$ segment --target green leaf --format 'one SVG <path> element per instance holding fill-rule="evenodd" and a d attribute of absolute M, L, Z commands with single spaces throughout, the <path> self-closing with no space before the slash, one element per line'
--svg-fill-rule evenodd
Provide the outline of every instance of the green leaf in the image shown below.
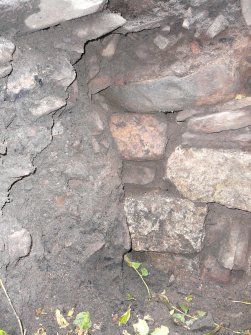
<path fill-rule="evenodd" d="M 131 306 L 129 306 L 127 310 L 119 319 L 119 326 L 124 325 L 129 321 L 131 314 Z"/>
<path fill-rule="evenodd" d="M 148 335 L 149 333 L 149 327 L 146 321 L 142 319 L 138 319 L 138 322 L 135 324 L 133 324 L 134 332 L 135 330 L 136 335 Z"/>
<path fill-rule="evenodd" d="M 90 313 L 87 311 L 83 311 L 85 312 L 78 313 L 73 323 L 73 324 L 77 326 L 81 329 L 85 330 L 89 330 L 91 328 L 92 324 L 90 317 Z"/>
<path fill-rule="evenodd" d="M 131 265 L 134 269 L 138 269 L 141 265 L 141 263 L 139 262 L 131 262 Z"/>
<path fill-rule="evenodd" d="M 187 314 L 189 310 L 189 306 L 186 304 L 179 304 L 180 309 L 186 314 Z"/>
<path fill-rule="evenodd" d="M 203 317 L 207 314 L 205 311 L 203 311 L 199 310 L 195 312 L 193 316 L 197 319 L 199 319 Z"/>
<path fill-rule="evenodd" d="M 128 293 L 127 296 L 127 300 L 136 300 L 134 294 Z"/>
<path fill-rule="evenodd" d="M 148 270 L 144 267 L 141 267 L 140 272 L 141 270 L 141 275 L 144 277 L 148 276 L 149 274 Z"/>
<path fill-rule="evenodd" d="M 8 335 L 4 330 L 0 330 L 0 335 Z"/>
<path fill-rule="evenodd" d="M 189 295 L 187 295 L 184 299 L 188 302 L 192 302 L 193 301 L 193 297 L 190 293 Z"/>
<path fill-rule="evenodd" d="M 174 313 L 172 316 L 172 317 L 174 321 L 174 322 L 179 323 L 185 324 L 185 316 L 183 314 L 179 313 Z"/>
<path fill-rule="evenodd" d="M 169 328 L 165 326 L 161 325 L 161 327 L 155 329 L 151 334 L 152 335 L 168 335 L 169 333 Z"/>

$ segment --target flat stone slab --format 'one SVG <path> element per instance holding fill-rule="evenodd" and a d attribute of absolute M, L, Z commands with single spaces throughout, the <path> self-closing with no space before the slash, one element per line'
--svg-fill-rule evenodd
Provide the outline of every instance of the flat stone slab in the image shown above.
<path fill-rule="evenodd" d="M 168 252 L 187 254 L 201 251 L 204 237 L 204 221 L 207 213 L 207 209 L 206 205 L 197 205 L 190 201 L 185 199 L 171 197 L 164 193 L 153 192 L 142 195 L 130 196 L 126 197 L 124 205 L 132 241 L 132 248 L 136 251 L 145 251 Z"/>
<path fill-rule="evenodd" d="M 251 154 L 235 150 L 217 150 L 205 148 L 201 149 L 178 147 L 171 155 L 168 160 L 166 170 L 166 176 L 174 183 L 177 188 L 184 196 L 193 201 L 208 202 L 216 202 L 231 208 L 236 208 L 248 211 L 251 211 Z"/>
<path fill-rule="evenodd" d="M 53 26 L 66 21 L 88 15 L 96 12 L 102 10 L 107 0 L 40 0 L 40 4 L 39 7 L 40 11 L 36 12 L 29 16 L 25 19 L 25 23 L 28 28 L 32 30 L 38 30 Z"/>
<path fill-rule="evenodd" d="M 160 115 L 141 114 L 131 113 L 121 113 L 119 114 L 113 114 L 110 121 L 110 129 L 118 149 L 123 158 L 127 160 L 155 160 L 163 157 L 167 141 L 167 125 L 165 118 Z"/>
<path fill-rule="evenodd" d="M 184 77 L 168 76 L 119 86 L 111 86 L 104 91 L 105 96 L 123 107 L 127 110 L 137 112 L 178 111 L 189 107 L 212 104 L 223 100 L 232 95 L 236 88 L 237 79 L 233 73 L 228 68 L 225 64 L 216 64 L 207 66 L 200 70 Z"/>
<path fill-rule="evenodd" d="M 238 110 L 230 110 L 221 112 L 198 116 L 191 118 L 188 122 L 188 131 L 206 133 L 214 133 L 223 131 L 228 130 L 232 130 L 242 128 L 251 125 L 251 105 L 249 108 Z"/>

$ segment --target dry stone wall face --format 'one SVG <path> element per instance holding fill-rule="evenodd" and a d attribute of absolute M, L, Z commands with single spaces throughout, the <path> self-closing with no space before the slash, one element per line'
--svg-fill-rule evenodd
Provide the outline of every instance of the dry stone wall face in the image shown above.
<path fill-rule="evenodd" d="M 93 94 L 99 91 L 112 104 L 122 112 L 113 114 L 110 120 L 110 130 L 123 162 L 122 179 L 125 184 L 126 195 L 124 205 L 132 241 L 132 249 L 138 251 L 156 252 L 183 255 L 191 253 L 200 253 L 200 273 L 203 278 L 225 283 L 231 279 L 231 271 L 240 270 L 250 274 L 249 258 L 251 253 L 250 236 L 251 212 L 251 120 L 250 79 L 250 33 L 248 25 L 249 6 L 246 1 L 241 2 L 244 19 L 232 2 L 231 9 L 223 8 L 216 14 L 210 14 L 211 8 L 207 1 L 201 2 L 193 1 L 187 10 L 181 5 L 176 15 L 184 18 L 180 31 L 172 26 L 172 19 L 165 21 L 165 10 L 170 13 L 170 3 L 154 11 L 161 13 L 158 20 L 151 18 L 149 7 L 143 14 L 149 13 L 148 21 L 130 20 L 118 31 L 125 34 L 129 32 L 139 32 L 132 38 L 126 36 L 120 39 L 113 48 L 112 56 L 106 57 L 107 40 L 100 46 L 94 46 L 102 56 L 99 71 L 90 75 L 89 92 Z M 160 130 L 154 120 L 162 115 Z M 218 215 L 213 214 L 215 206 L 219 208 Z M 211 242 L 212 237 L 220 231 L 220 235 Z M 232 14 L 239 18 L 239 22 L 234 21 Z M 166 124 L 166 134 L 161 130 Z M 149 116 L 146 129 L 147 112 Z"/>
<path fill-rule="evenodd" d="M 37 330 L 37 324 L 30 316 L 30 311 L 48 304 L 52 310 L 59 306 L 83 306 L 83 300 L 94 299 L 98 308 L 100 294 L 109 295 L 118 293 L 113 289 L 120 286 L 122 254 L 130 250 L 147 252 L 151 261 L 158 262 L 156 254 L 173 260 L 172 267 L 176 267 L 176 261 L 189 271 L 196 272 L 196 277 L 228 284 L 235 272 L 250 278 L 251 271 L 251 56 L 249 0 L 235 1 L 222 2 L 193 0 L 176 2 L 143 1 L 141 5 L 128 1 L 128 8 L 134 8 L 139 15 L 133 19 L 129 16 L 126 21 L 121 15 L 103 9 L 107 1 L 100 0 L 68 1 L 70 5 L 65 11 L 66 2 L 58 1 L 21 1 L 14 12 L 12 6 L 18 2 L 13 0 L 4 5 L 4 17 L 0 25 L 0 81 L 0 273 L 10 292 L 18 312 L 31 334 Z M 5 305 L 0 305 L 1 326 L 15 333 L 15 327 Z M 47 326 L 48 335 L 55 333 L 53 326 Z M 110 1 L 110 7 L 116 10 L 116 1 Z M 113 334 L 108 328 L 100 334 Z M 13 12 L 19 19 L 13 24 Z M 165 263 L 161 269 L 167 271 Z"/>

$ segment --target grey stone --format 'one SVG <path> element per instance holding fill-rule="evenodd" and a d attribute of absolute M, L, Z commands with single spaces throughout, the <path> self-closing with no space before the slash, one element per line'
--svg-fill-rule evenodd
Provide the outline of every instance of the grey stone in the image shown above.
<path fill-rule="evenodd" d="M 193 133 L 187 132 L 182 135 L 182 144 L 200 148 L 206 147 L 218 149 L 233 149 L 242 150 L 246 151 L 251 152 L 251 136 L 250 127 L 246 127 L 239 130 L 231 131 L 227 131 L 216 133 L 207 134 L 203 133 Z"/>
<path fill-rule="evenodd" d="M 186 254 L 198 252 L 202 249 L 202 245 L 205 233 L 204 230 L 204 222 L 207 212 L 207 207 L 204 205 L 197 205 L 190 201 L 184 199 L 171 197 L 164 193 L 153 192 L 142 195 L 128 196 L 126 197 L 124 206 L 127 218 L 128 225 L 132 240 L 132 249 L 138 251 L 146 251 L 169 252 Z"/>
<path fill-rule="evenodd" d="M 223 131 L 227 130 L 236 129 L 242 128 L 251 125 L 251 106 L 250 109 L 232 110 L 224 111 L 222 112 L 203 115 L 191 118 L 188 122 L 188 131 L 196 132 L 209 133 L 214 133 Z"/>
<path fill-rule="evenodd" d="M 154 16 L 144 15 L 145 16 L 140 16 L 132 20 L 128 20 L 125 25 L 118 30 L 118 32 L 123 34 L 127 34 L 131 32 L 138 32 L 143 30 L 147 30 L 151 29 L 158 28 L 160 27 L 162 22 L 163 22 L 163 18 L 158 17 Z"/>
<path fill-rule="evenodd" d="M 21 258 L 27 256 L 30 252 L 32 243 L 32 239 L 30 233 L 25 229 L 21 229 L 23 230 L 16 231 L 12 233 L 12 234 L 8 236 L 8 251 L 10 259 L 11 262 L 15 262 L 19 260 Z"/>
<path fill-rule="evenodd" d="M 67 1 L 57 0 L 41 0 L 39 7 L 40 11 L 29 16 L 25 19 L 25 23 L 29 29 L 34 30 L 38 30 L 53 26 L 68 20 L 70 20 L 94 13 L 100 10 L 102 10 L 107 0 L 71 0 Z M 54 14 L 57 13 L 57 15 Z"/>
<path fill-rule="evenodd" d="M 235 150 L 217 150 L 205 148 L 201 149 L 178 147 L 170 156 L 167 163 L 166 175 L 175 185 L 182 194 L 190 200 L 204 202 L 216 202 L 231 208 L 237 208 L 251 212 L 251 154 Z"/>
<path fill-rule="evenodd" d="M 199 319 L 194 321 L 189 328 L 193 331 L 204 331 L 209 330 L 213 328 L 215 324 L 214 321 L 212 314 L 209 312 L 203 317 L 199 318 Z"/>
<path fill-rule="evenodd" d="M 122 86 L 109 86 L 103 93 L 106 97 L 116 102 L 127 110 L 137 112 L 169 111 L 169 112 L 204 104 L 205 105 L 215 103 L 222 100 L 222 99 L 235 91 L 237 82 L 237 77 L 228 68 L 225 64 L 217 64 L 215 65 L 210 65 L 191 74 L 181 78 L 174 76 L 169 76 L 155 79 L 132 83 Z"/>
<path fill-rule="evenodd" d="M 98 38 L 124 25 L 126 21 L 123 17 L 118 14 L 112 13 L 107 11 L 105 12 L 99 13 L 89 17 L 83 18 L 82 22 L 76 26 L 73 32 L 73 36 L 74 35 L 81 39 L 85 41 Z"/>
<path fill-rule="evenodd" d="M 35 66 L 27 67 L 29 66 L 25 67 L 21 67 L 18 69 L 12 72 L 12 75 L 8 78 L 7 89 L 7 94 L 12 97 L 13 96 L 14 97 L 21 93 L 21 91 L 25 92 L 30 91 L 35 88 L 37 83 L 36 80 L 37 75 L 38 75 L 37 69 Z"/>
<path fill-rule="evenodd" d="M 212 24 L 208 29 L 206 33 L 210 38 L 214 38 L 216 36 L 221 32 L 226 29 L 228 25 L 228 21 L 226 19 L 223 15 L 220 15 L 216 17 Z"/>
<path fill-rule="evenodd" d="M 250 232 L 250 228 L 247 226 L 237 222 L 232 222 L 230 221 L 227 229 L 225 233 L 225 236 L 221 244 L 220 250 L 218 258 L 219 263 L 228 269 L 233 270 L 231 269 L 240 270 L 245 270 L 246 266 L 249 246 Z"/>
<path fill-rule="evenodd" d="M 34 107 L 30 108 L 30 112 L 34 115 L 36 116 L 40 116 L 48 114 L 53 112 L 61 108 L 66 105 L 66 101 L 63 99 L 59 97 L 53 96 L 49 96 L 44 98 L 39 101 L 35 101 L 35 103 L 36 107 Z"/>
<path fill-rule="evenodd" d="M 0 66 L 0 78 L 3 78 L 10 74 L 10 73 L 12 70 L 12 66 L 11 64 L 8 64 Z"/>
<path fill-rule="evenodd" d="M 122 177 L 123 182 L 125 183 L 132 184 L 145 185 L 150 183 L 154 180 L 155 174 L 155 170 L 157 170 L 153 167 L 136 164 L 132 162 L 126 162 L 126 160 L 123 164 Z"/>
<path fill-rule="evenodd" d="M 154 38 L 154 43 L 158 48 L 162 50 L 166 49 L 170 42 L 168 38 L 159 34 Z"/>
<path fill-rule="evenodd" d="M 5 65 L 12 60 L 12 56 L 15 50 L 15 45 L 10 41 L 2 37 L 0 37 L 0 65 Z"/>
<path fill-rule="evenodd" d="M 250 0 L 241 0 L 241 5 L 242 13 L 247 25 L 250 26 L 251 26 L 251 5 Z"/>

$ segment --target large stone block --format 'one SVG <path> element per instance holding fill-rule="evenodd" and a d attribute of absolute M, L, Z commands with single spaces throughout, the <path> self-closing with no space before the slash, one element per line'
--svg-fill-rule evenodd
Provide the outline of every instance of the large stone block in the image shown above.
<path fill-rule="evenodd" d="M 214 133 L 229 130 L 237 129 L 245 127 L 251 125 L 251 105 L 249 108 L 238 110 L 233 110 L 223 111 L 218 113 L 214 113 L 206 115 L 196 116 L 192 118 L 188 121 L 188 130 L 190 131 L 206 133 Z"/>
<path fill-rule="evenodd" d="M 217 150 L 205 148 L 201 149 L 178 147 L 172 154 L 168 160 L 166 171 L 167 178 L 171 180 L 182 194 L 189 199 L 194 201 L 209 202 L 216 202 L 231 208 L 238 208 L 244 210 L 251 211 L 251 154 L 235 150 Z"/>
<path fill-rule="evenodd" d="M 234 94 L 238 80 L 237 76 L 224 64 L 216 64 L 207 66 L 200 70 L 184 77 L 168 76 L 160 78 L 132 83 L 125 85 L 109 87 L 104 93 L 107 97 L 121 105 L 128 111 L 143 112 L 166 111 L 178 111 L 191 106 L 196 106 L 214 104 L 227 98 Z"/>
<path fill-rule="evenodd" d="M 77 18 L 94 13 L 102 9 L 106 2 L 106 0 L 45 0 L 41 0 L 39 7 L 40 11 L 36 12 L 29 16 L 25 19 L 25 23 L 30 29 L 34 30 L 38 30 L 53 26 L 63 22 L 69 20 Z"/>
<path fill-rule="evenodd" d="M 158 115 L 123 113 L 112 115 L 110 122 L 110 129 L 119 151 L 123 158 L 129 160 L 154 160 L 162 158 L 164 154 L 167 138 L 167 125 L 164 117 Z"/>
<path fill-rule="evenodd" d="M 132 249 L 138 251 L 145 251 L 168 252 L 187 254 L 201 251 L 204 237 L 204 222 L 207 211 L 206 205 L 197 205 L 190 201 L 184 199 L 171 197 L 162 193 L 152 192 L 144 195 L 130 196 L 126 197 L 124 206 L 132 240 Z"/>

